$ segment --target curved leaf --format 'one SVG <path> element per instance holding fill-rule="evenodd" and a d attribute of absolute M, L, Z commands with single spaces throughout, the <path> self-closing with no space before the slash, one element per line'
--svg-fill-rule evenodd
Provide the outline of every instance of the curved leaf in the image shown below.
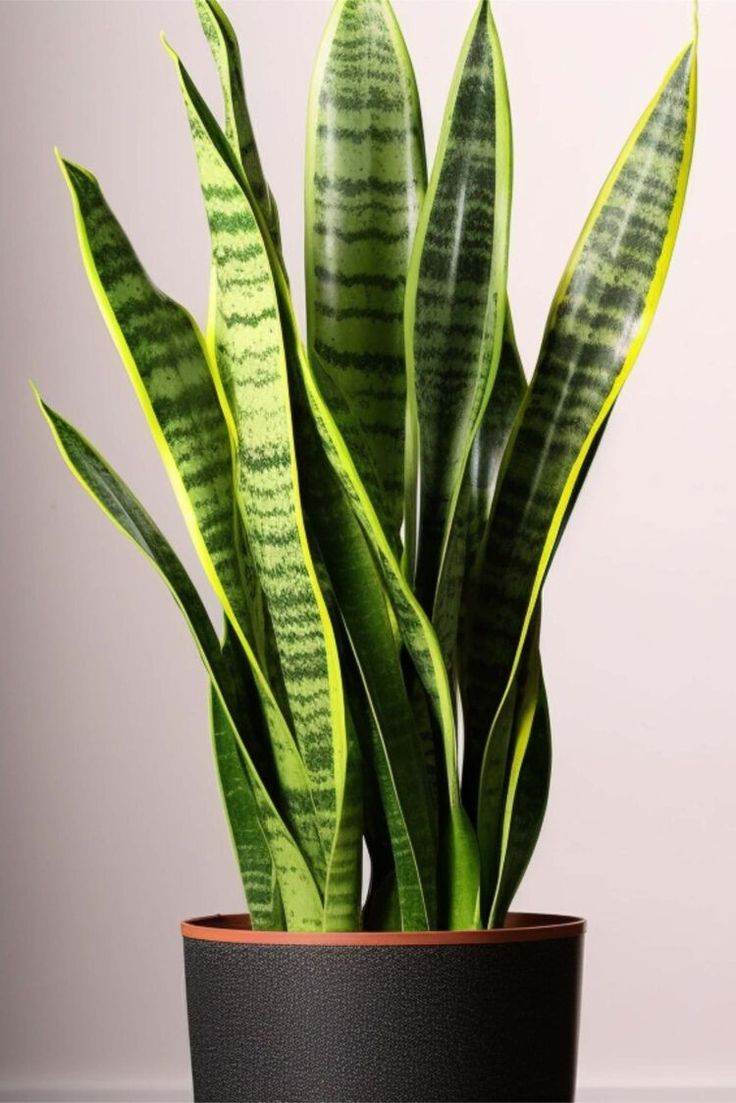
<path fill-rule="evenodd" d="M 360 687 L 348 687 L 359 701 L 360 718 L 353 714 L 375 774 L 386 815 L 396 877 L 402 929 L 429 929 L 436 924 L 436 857 L 430 795 L 424 759 L 404 681 L 399 658 L 400 645 L 394 631 L 380 577 L 361 527 L 349 506 L 337 478 L 324 457 L 319 439 L 301 440 L 300 458 L 305 468 L 304 491 L 310 524 L 331 582 L 353 656 Z"/>
<path fill-rule="evenodd" d="M 296 735 L 310 780 L 323 841 L 329 853 L 327 884 L 341 899 L 346 909 L 341 918 L 336 904 L 326 898 L 325 908 L 334 927 L 354 925 L 359 898 L 347 905 L 347 893 L 339 888 L 335 862 L 346 870 L 347 829 L 352 830 L 351 810 L 347 805 L 347 740 L 342 683 L 334 633 L 309 550 L 303 521 L 295 455 L 285 348 L 270 262 L 255 212 L 226 151 L 211 135 L 220 130 L 174 54 L 195 148 L 211 237 L 218 291 L 215 330 L 217 364 L 228 400 L 226 413 L 237 442 L 236 496 L 271 618 Z M 353 845 L 353 863 L 360 861 L 360 846 Z"/>
<path fill-rule="evenodd" d="M 71 194 L 82 257 L 94 295 L 139 399 L 206 574 L 238 632 L 258 648 L 262 635 L 258 606 L 258 582 L 237 549 L 236 514 L 232 482 L 231 452 L 227 429 L 199 330 L 188 312 L 154 286 L 141 265 L 123 229 L 107 203 L 95 177 L 84 168 L 57 157 Z"/>
<path fill-rule="evenodd" d="M 408 276 L 405 317 L 411 454 L 407 466 L 407 538 L 409 565 L 415 546 L 414 589 L 427 611 L 433 607 L 439 574 L 462 575 L 463 558 L 442 565 L 471 447 L 492 390 L 501 350 L 505 306 L 511 188 L 511 138 L 508 100 L 501 48 L 487 0 L 481 0 L 467 34 L 453 81 L 427 197 L 422 210 Z M 416 520 L 412 506 L 418 497 L 418 533 L 410 531 Z M 451 577 L 444 585 L 453 586 L 457 578 Z"/>
<path fill-rule="evenodd" d="M 453 698 L 438 641 L 430 622 L 411 590 L 388 542 L 355 466 L 325 403 L 305 355 L 300 356 L 300 366 L 311 410 L 327 456 L 368 539 L 393 607 L 401 637 L 431 702 L 441 732 L 444 755 L 444 779 L 449 807 L 447 822 L 443 825 L 441 854 L 447 921 L 452 929 L 474 927 L 479 923 L 479 861 L 476 838 L 460 799 Z"/>
<path fill-rule="evenodd" d="M 234 497 L 231 442 L 200 333 L 187 311 L 157 289 L 146 274 L 120 224 L 109 207 L 95 178 L 86 169 L 59 159 L 72 195 L 81 250 L 90 284 L 140 402 L 206 574 L 235 631 L 247 657 L 270 730 L 283 797 L 292 814 L 292 822 L 320 886 L 324 879 L 325 854 L 314 831 L 314 816 L 304 795 L 306 781 L 298 751 L 255 653 L 264 651 L 265 634 L 260 589 L 248 551 L 240 542 L 240 526 Z"/>
<path fill-rule="evenodd" d="M 460 801 L 452 694 L 432 625 L 413 595 L 360 478 L 351 453 L 347 448 L 321 391 L 299 336 L 293 305 L 280 257 L 268 233 L 262 213 L 251 203 L 271 265 L 275 281 L 288 357 L 292 359 L 303 383 L 311 411 L 325 451 L 360 521 L 380 568 L 395 611 L 404 643 L 428 692 L 440 726 L 445 757 L 445 782 L 448 794 L 449 816 L 443 834 L 443 870 L 449 922 L 458 927 L 478 926 L 479 920 L 479 860 L 474 832 Z M 180 72 L 186 87 L 186 94 L 208 136 L 248 198 L 252 195 L 247 177 L 230 158 L 228 143 L 182 66 Z"/>
<path fill-rule="evenodd" d="M 312 81 L 307 132 L 306 175 L 306 264 L 308 343 L 326 395 L 343 399 L 332 403 L 332 412 L 347 444 L 358 458 L 357 467 L 390 541 L 397 547 L 403 509 L 403 476 L 406 387 L 403 332 L 403 300 L 409 256 L 426 182 L 422 124 L 413 70 L 389 0 L 337 0 L 322 41 Z M 355 437 L 360 437 L 367 462 L 361 462 Z"/>
<path fill-rule="evenodd" d="M 429 620 L 411 591 L 357 470 L 352 453 L 348 449 L 321 391 L 308 356 L 300 340 L 294 309 L 281 260 L 268 232 L 262 213 L 250 199 L 252 192 L 247 178 L 234 160 L 226 140 L 184 69 L 179 68 L 188 101 L 213 145 L 248 199 L 259 226 L 274 277 L 288 357 L 299 374 L 326 455 L 336 473 L 361 524 L 380 570 L 395 613 L 402 639 L 430 699 L 441 733 L 445 764 L 445 780 L 449 810 L 442 837 L 442 865 L 448 922 L 454 927 L 470 927 L 479 925 L 479 859 L 475 834 L 460 800 L 453 698 L 436 636 Z"/>
<path fill-rule="evenodd" d="M 278 880 L 278 873 L 272 861 L 267 839 L 261 826 L 257 803 L 253 794 L 247 768 L 241 757 L 236 734 L 221 703 L 215 687 L 210 687 L 210 704 L 213 745 L 221 794 L 226 813 L 253 928 L 267 930 L 285 930 L 286 923 Z"/>
<path fill-rule="evenodd" d="M 538 839 L 547 804 L 551 763 L 550 723 L 545 688 L 540 672 L 538 683 L 538 696 L 533 705 L 531 700 L 522 708 L 515 739 L 507 797 L 505 806 L 498 877 L 489 917 L 489 927 L 502 926 L 511 903 L 528 865 Z"/>
<path fill-rule="evenodd" d="M 289 929 L 304 930 L 321 929 L 323 917 L 322 899 L 301 850 L 295 842 L 255 769 L 251 756 L 232 719 L 233 693 L 215 632 L 197 592 L 177 557 L 161 532 L 131 492 L 98 452 L 67 422 L 47 406 L 37 394 L 40 407 L 47 420 L 63 458 L 78 481 L 119 529 L 130 538 L 156 568 L 168 587 L 188 624 L 225 716 L 238 740 L 238 745 L 258 807 L 261 825 L 268 842 L 274 866 L 283 876 L 280 880 L 281 895 Z"/>
<path fill-rule="evenodd" d="M 515 418 L 527 388 L 527 384 L 516 345 L 510 311 L 507 303 L 504 324 L 504 335 L 496 378 L 482 421 L 474 438 L 465 472 L 462 492 L 454 518 L 445 560 L 454 568 L 443 572 L 434 605 L 433 620 L 449 672 L 457 665 L 462 689 L 462 671 L 467 662 L 465 647 L 467 641 L 465 627 L 477 599 L 475 583 L 483 535 L 489 518 L 503 458 Z"/>
<path fill-rule="evenodd" d="M 482 915 L 488 915 L 494 898 L 504 858 L 506 815 L 512 811 L 516 800 L 519 775 L 529 741 L 529 736 L 539 697 L 541 681 L 541 665 L 539 646 L 541 607 L 538 607 L 527 640 L 523 658 L 509 693 L 504 696 L 503 705 L 485 748 L 481 769 L 482 787 L 478 806 L 477 827 L 481 850 Z"/>
<path fill-rule="evenodd" d="M 481 793 L 488 780 L 479 776 L 481 755 L 515 677 L 540 590 L 586 459 L 638 355 L 660 296 L 679 225 L 692 153 L 695 120 L 696 70 L 694 44 L 681 53 L 626 144 L 590 214 L 554 299 L 537 368 L 519 415 L 486 538 L 477 603 L 470 634 L 466 726 L 466 798 L 472 808 L 479 785 Z"/>

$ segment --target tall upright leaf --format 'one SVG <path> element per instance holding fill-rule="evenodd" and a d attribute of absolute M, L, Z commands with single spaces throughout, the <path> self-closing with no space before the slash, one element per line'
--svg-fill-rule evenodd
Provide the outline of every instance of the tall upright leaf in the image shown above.
<path fill-rule="evenodd" d="M 437 899 L 436 876 L 437 860 L 430 789 L 424 758 L 400 664 L 400 643 L 394 630 L 380 576 L 361 527 L 350 508 L 341 485 L 326 460 L 307 411 L 301 419 L 300 456 L 305 471 L 304 492 L 310 527 L 329 575 L 349 646 L 353 651 L 355 674 L 349 681 L 349 699 L 358 702 L 352 710 L 366 756 L 371 763 L 385 811 L 393 855 L 402 929 L 426 929 L 436 925 Z M 354 665 L 344 653 L 341 662 L 346 673 Z"/>
<path fill-rule="evenodd" d="M 237 741 L 274 865 L 283 875 L 280 880 L 281 899 L 290 929 L 320 929 L 323 921 L 322 899 L 301 850 L 295 842 L 257 772 L 241 732 L 237 730 L 233 717 L 233 691 L 215 632 L 197 592 L 179 560 L 161 532 L 128 488 L 97 451 L 66 421 L 47 406 L 39 397 L 38 401 L 62 455 L 75 477 L 111 520 L 139 549 L 157 569 L 187 621 L 219 702 L 218 717 L 225 717 Z"/>
<path fill-rule="evenodd" d="M 218 371 L 227 379 L 228 415 L 238 444 L 236 494 L 271 617 L 296 734 L 310 779 L 323 839 L 329 853 L 327 880 L 333 891 L 342 894 L 331 862 L 344 863 L 342 830 L 352 825 L 349 808 L 343 804 L 347 796 L 347 739 L 344 702 L 336 642 L 306 538 L 296 466 L 285 348 L 270 262 L 256 215 L 226 152 L 211 136 L 217 127 L 180 62 L 175 57 L 196 153 L 211 236 L 218 291 L 218 310 L 215 333 Z M 342 914 L 326 899 L 331 924 L 351 926 L 360 899 L 346 900 Z M 361 848 L 355 844 L 353 858 L 358 862 Z"/>
<path fill-rule="evenodd" d="M 515 419 L 527 389 L 527 384 L 516 344 L 511 314 L 507 303 L 504 322 L 504 334 L 498 368 L 490 398 L 472 445 L 465 474 L 468 496 L 467 508 L 468 520 L 465 562 L 468 576 L 474 573 L 484 532 L 489 518 L 504 455 Z"/>
<path fill-rule="evenodd" d="M 525 394 L 527 385 L 516 345 L 510 311 L 507 303 L 504 322 L 504 334 L 497 373 L 486 409 L 473 441 L 455 514 L 446 553 L 447 569 L 443 573 L 434 604 L 433 620 L 448 669 L 454 674 L 465 665 L 466 626 L 477 597 L 476 589 L 478 559 L 498 480 L 503 458 L 515 418 Z"/>
<path fill-rule="evenodd" d="M 402 639 L 430 699 L 441 734 L 444 757 L 444 775 L 449 811 L 442 835 L 442 867 L 448 922 L 456 928 L 479 924 L 479 861 L 475 836 L 460 799 L 453 697 L 434 630 L 407 582 L 395 552 L 387 538 L 372 501 L 359 475 L 353 455 L 347 447 L 323 394 L 299 336 L 294 309 L 281 259 L 268 233 L 262 212 L 251 203 L 270 262 L 276 288 L 287 351 L 301 377 L 311 412 L 327 458 L 335 471 L 362 526 L 381 572 L 395 612 Z M 227 141 L 182 67 L 180 72 L 190 108 L 195 111 L 200 124 L 250 201 L 252 191 L 246 176 L 233 160 Z"/>
<path fill-rule="evenodd" d="M 680 53 L 622 151 L 591 212 L 553 302 L 536 371 L 516 422 L 513 440 L 485 540 L 479 590 L 469 638 L 466 731 L 466 796 L 472 807 L 489 780 L 478 773 L 487 740 L 495 739 L 495 721 L 504 711 L 503 702 L 512 685 L 546 572 L 586 461 L 639 352 L 659 300 L 680 221 L 693 148 L 696 102 L 696 63 L 694 43 Z"/>
<path fill-rule="evenodd" d="M 546 807 L 549 788 L 551 757 L 550 723 L 545 688 L 540 674 L 536 679 L 536 699 L 534 695 L 534 683 L 528 685 L 517 714 L 506 797 L 504 804 L 502 830 L 495 885 L 489 911 L 488 927 L 503 926 L 507 912 L 528 865 L 538 839 Z"/>
<path fill-rule="evenodd" d="M 389 544 L 367 493 L 312 373 L 308 358 L 301 355 L 300 365 L 312 414 L 327 456 L 368 539 L 392 604 L 401 637 L 430 700 L 441 735 L 448 814 L 441 833 L 441 863 L 444 917 L 451 929 L 473 927 L 480 923 L 480 873 L 477 843 L 474 832 L 460 799 L 453 697 L 439 644 L 431 623 L 416 599 Z"/>
<path fill-rule="evenodd" d="M 389 0 L 337 0 L 325 32 L 312 80 L 307 133 L 306 176 L 306 269 L 309 348 L 343 437 L 356 456 L 359 473 L 374 502 L 388 539 L 397 547 L 403 510 L 403 472 L 406 389 L 403 334 L 403 298 L 410 252 L 426 182 L 426 172 L 421 117 L 413 70 Z M 354 445 L 357 436 L 366 447 L 364 458 Z"/>
<path fill-rule="evenodd" d="M 455 73 L 426 200 L 421 215 L 408 278 L 406 301 L 406 333 L 409 409 L 407 484 L 407 544 L 416 592 L 426 610 L 432 610 L 440 571 L 450 574 L 446 584 L 456 589 L 454 575 L 462 575 L 463 559 L 442 565 L 471 447 L 492 390 L 501 350 L 505 306 L 511 188 L 511 138 L 508 98 L 500 44 L 487 0 L 480 1 L 469 29 Z"/>
<path fill-rule="evenodd" d="M 251 183 L 255 200 L 263 212 L 269 231 L 276 246 L 280 248 L 280 230 L 277 206 L 265 177 L 246 100 L 240 49 L 235 32 L 225 12 L 216 0 L 194 0 L 204 33 L 208 41 L 221 82 L 225 109 L 225 133 Z"/>

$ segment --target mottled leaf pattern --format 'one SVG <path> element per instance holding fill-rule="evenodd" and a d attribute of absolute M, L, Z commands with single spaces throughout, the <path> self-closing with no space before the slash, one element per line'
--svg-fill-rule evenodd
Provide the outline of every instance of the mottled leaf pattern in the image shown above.
<path fill-rule="evenodd" d="M 228 18 L 217 0 L 195 0 L 196 8 L 220 78 L 225 108 L 225 133 L 250 182 L 255 200 L 263 212 L 270 233 L 276 246 L 280 247 L 280 232 L 278 212 L 275 201 L 265 178 L 246 100 L 240 51 L 236 35 Z"/>
<path fill-rule="evenodd" d="M 277 209 L 264 174 L 246 101 L 238 39 L 218 0 L 194 0 L 223 89 L 223 129 L 172 51 L 192 132 L 212 244 L 212 279 L 206 339 L 188 313 L 151 283 L 90 172 L 61 160 L 72 197 L 84 263 L 97 300 L 136 390 L 206 574 L 226 615 L 221 645 L 199 596 L 173 550 L 129 489 L 82 435 L 38 399 L 63 456 L 82 486 L 159 571 L 189 625 L 209 678 L 213 744 L 221 793 L 254 928 L 300 930 L 475 928 L 502 924 L 536 843 L 547 802 L 551 756 L 550 723 L 539 649 L 542 586 L 617 399 L 649 328 L 669 265 L 685 195 L 694 137 L 696 84 L 695 42 L 679 56 L 626 144 L 585 225 L 552 304 L 536 370 L 528 387 L 516 351 L 506 286 L 511 180 L 511 131 L 503 58 L 488 0 L 479 0 L 455 71 L 431 180 L 427 188 L 421 118 L 412 66 L 389 0 L 336 0 L 319 53 L 310 96 L 306 174 L 307 344 L 301 338 L 282 256 Z M 363 838 L 371 858 L 371 885 L 361 914 Z M 464 736 L 463 785 L 458 772 L 458 733 Z"/>
<path fill-rule="evenodd" d="M 417 596 L 428 611 L 432 610 L 440 570 L 462 574 L 462 557 L 443 567 L 443 556 L 460 492 L 469 451 L 494 383 L 503 336 L 511 181 L 511 140 L 508 102 L 500 46 L 487 1 L 480 2 L 464 44 L 453 83 L 425 205 L 422 211 L 407 284 L 406 311 L 407 360 L 412 453 L 408 460 L 407 527 L 417 524 L 413 504 L 418 497 L 418 534 L 406 537 L 410 556 L 416 548 L 413 574 Z"/>
<path fill-rule="evenodd" d="M 356 458 L 357 467 L 391 542 L 397 547 L 403 508 L 403 478 L 406 387 L 403 330 L 403 300 L 409 256 L 426 181 L 422 126 L 412 67 L 391 7 L 385 0 L 338 0 L 326 29 L 313 77 L 307 133 L 306 186 L 306 269 L 309 348 L 342 435 Z M 355 451 L 358 437 L 363 450 Z"/>
<path fill-rule="evenodd" d="M 429 620 L 416 599 L 388 542 L 355 466 L 321 393 L 306 356 L 302 355 L 300 365 L 311 410 L 327 456 L 343 487 L 350 503 L 363 528 L 382 575 L 397 621 L 402 640 L 430 699 L 441 732 L 444 755 L 444 776 L 450 812 L 442 832 L 442 876 L 446 898 L 445 907 L 449 923 L 454 927 L 475 927 L 479 921 L 479 861 L 475 835 L 460 800 L 453 698 L 436 635 Z"/>
<path fill-rule="evenodd" d="M 197 157 L 210 230 L 219 293 L 216 344 L 218 370 L 229 382 L 230 413 L 239 447 L 236 492 L 273 624 L 296 732 L 322 816 L 326 839 L 331 845 L 335 814 L 335 769 L 331 734 L 345 730 L 340 686 L 332 683 L 336 651 L 331 629 L 306 544 L 296 473 L 284 345 L 270 266 L 254 214 L 241 187 L 211 141 L 189 92 L 190 82 L 183 76 L 182 85 Z"/>
<path fill-rule="evenodd" d="M 477 566 L 483 537 L 489 517 L 503 458 L 514 421 L 526 391 L 527 385 L 516 345 L 510 311 L 507 304 L 504 323 L 504 335 L 498 368 L 490 399 L 472 445 L 446 551 L 446 563 L 449 569 L 443 571 L 434 604 L 433 621 L 449 672 L 460 675 L 461 692 L 463 687 L 462 673 L 467 661 L 464 649 L 467 634 L 463 631 L 476 599 Z"/>
<path fill-rule="evenodd" d="M 286 356 L 278 304 L 268 253 L 256 216 L 240 180 L 222 153 L 222 140 L 212 140 L 217 128 L 181 65 L 177 62 L 200 172 L 200 179 L 209 223 L 218 291 L 215 342 L 218 370 L 228 382 L 229 413 L 237 441 L 236 495 L 270 614 L 295 731 L 310 780 L 321 833 L 328 853 L 327 888 L 341 900 L 326 898 L 325 906 L 333 929 L 353 923 L 356 901 L 346 901 L 354 886 L 348 883 L 346 854 L 361 852 L 355 837 L 355 810 L 349 806 L 345 712 L 336 641 L 307 543 L 296 466 Z M 340 868 L 345 874 L 345 888 L 339 888 Z"/>
<path fill-rule="evenodd" d="M 183 308 L 159 291 L 149 279 L 93 175 L 76 164 L 59 159 L 74 205 L 80 247 L 92 288 L 151 427 L 206 573 L 242 634 L 256 647 L 255 617 L 258 583 L 237 553 L 230 445 L 227 430 L 197 325 Z"/>
<path fill-rule="evenodd" d="M 305 505 L 318 548 L 326 567 L 355 662 L 355 676 L 347 678 L 351 698 L 359 702 L 352 712 L 363 739 L 364 752 L 369 756 L 384 806 L 398 882 L 402 929 L 426 929 L 436 925 L 436 852 L 430 791 L 422 749 L 402 673 L 397 643 L 381 579 L 360 525 L 349 506 L 339 482 L 325 458 L 307 410 L 300 420 L 300 460 L 306 473 L 304 481 Z"/>
<path fill-rule="evenodd" d="M 300 848 L 293 839 L 255 770 L 241 733 L 237 732 L 232 720 L 233 689 L 229 686 L 227 669 L 223 662 L 219 642 L 199 596 L 180 562 L 163 535 L 132 493 L 101 456 L 74 428 L 39 399 L 41 407 L 64 459 L 77 479 L 107 515 L 133 542 L 157 569 L 185 617 L 217 695 L 222 711 L 238 738 L 239 749 L 248 772 L 263 831 L 267 838 L 273 861 L 278 870 L 283 905 L 290 929 L 320 929 L 323 921 L 322 900 Z"/>
<path fill-rule="evenodd" d="M 267 930 L 283 929 L 286 923 L 278 882 L 278 875 L 262 828 L 247 771 L 240 754 L 237 738 L 214 687 L 210 689 L 210 702 L 213 745 L 219 783 L 253 928 Z"/>
<path fill-rule="evenodd" d="M 491 519 L 468 650 L 466 798 L 474 806 L 483 749 L 519 662 L 530 621 L 571 497 L 588 454 L 636 358 L 656 308 L 676 236 L 691 160 L 695 113 L 695 55 L 691 46 L 679 57 L 627 143 L 591 213 L 553 303 L 538 366 L 516 423 L 514 440 Z"/>
<path fill-rule="evenodd" d="M 309 785 L 294 742 L 255 653 L 264 647 L 260 590 L 248 549 L 240 543 L 233 484 L 231 449 L 226 424 L 199 331 L 187 312 L 152 285 L 93 176 L 78 166 L 61 161 L 72 194 L 81 248 L 91 285 L 140 400 L 206 572 L 240 640 L 254 676 L 271 735 L 275 760 L 286 808 L 290 809 L 293 825 L 320 885 L 325 881 L 325 850 L 316 833 Z"/>

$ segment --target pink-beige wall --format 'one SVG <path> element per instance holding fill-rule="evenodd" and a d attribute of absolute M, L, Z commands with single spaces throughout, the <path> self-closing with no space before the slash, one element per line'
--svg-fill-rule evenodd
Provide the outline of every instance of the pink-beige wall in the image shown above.
<path fill-rule="evenodd" d="M 194 11 L 187 2 L 0 2 L 2 361 L 0 368 L 0 622 L 2 629 L 0 791 L 0 1098 L 186 1098 L 188 1074 L 178 924 L 184 915 L 239 908 L 241 900 L 209 756 L 205 679 L 179 614 L 157 578 L 71 482 L 31 401 L 28 377 L 105 450 L 171 534 L 197 579 L 201 580 L 153 445 L 81 272 L 67 196 L 52 156 L 52 144 L 96 171 L 156 281 L 204 316 L 208 278 L 208 246 L 189 138 L 172 69 L 158 42 L 162 26 L 209 96 L 217 91 Z M 700 118 L 691 188 L 669 282 L 643 355 L 621 400 L 547 586 L 543 645 L 554 730 L 555 764 L 547 825 L 518 904 L 584 915 L 589 919 L 580 1076 L 584 1098 L 735 1098 L 736 1076 L 735 824 L 736 720 L 733 626 L 736 619 L 736 282 L 735 3 L 703 0 Z M 585 215 L 617 151 L 692 26 L 687 2 L 497 2 L 514 115 L 515 169 L 511 294 L 522 354 L 531 369 L 552 293 Z M 301 201 L 304 115 L 310 66 L 329 6 L 325 0 L 242 0 L 229 6 L 244 46 L 250 100 L 266 167 L 279 201 L 294 288 L 301 295 Z M 467 0 L 396 0 L 416 66 L 430 151 L 471 5 Z"/>

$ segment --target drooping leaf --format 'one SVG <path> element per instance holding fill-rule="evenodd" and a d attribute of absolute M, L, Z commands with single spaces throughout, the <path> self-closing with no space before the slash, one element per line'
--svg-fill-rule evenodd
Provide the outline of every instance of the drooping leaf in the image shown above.
<path fill-rule="evenodd" d="M 357 467 L 391 543 L 397 547 L 403 510 L 403 474 L 406 389 L 403 328 L 403 300 L 409 256 L 426 183 L 426 174 L 421 117 L 412 66 L 389 0 L 337 0 L 320 48 L 312 81 L 307 132 L 306 175 L 306 265 L 308 340 L 310 353 L 344 439 L 357 458 Z"/>
<path fill-rule="evenodd" d="M 335 900 L 324 901 L 330 924 L 351 926 L 359 901 L 347 902 L 353 881 L 344 852 L 355 818 L 347 804 L 347 740 L 344 703 L 336 641 L 307 542 L 296 466 L 285 348 L 270 260 L 258 220 L 219 128 L 175 55 L 196 154 L 211 236 L 218 291 L 215 329 L 217 366 L 228 401 L 227 415 L 237 442 L 236 496 L 269 611 L 296 734 L 310 780 L 322 838 L 328 853 L 327 885 L 344 907 L 342 914 Z M 360 847 L 353 844 L 353 865 L 360 860 Z M 339 864 L 346 886 L 342 888 L 334 865 Z"/>
<path fill-rule="evenodd" d="M 444 561 L 470 450 L 492 390 L 501 351 L 505 305 L 511 187 L 511 138 L 508 99 L 500 45 L 487 0 L 481 0 L 468 31 L 453 81 L 426 200 L 422 210 L 409 272 L 406 300 L 406 332 L 409 409 L 409 459 L 407 465 L 407 541 L 410 564 L 414 556 L 415 591 L 426 610 L 432 610 L 440 573 L 451 576 L 443 582 L 456 592 L 464 561 L 460 555 L 451 563 Z M 418 518 L 412 505 L 418 499 Z"/>
<path fill-rule="evenodd" d="M 124 231 L 106 201 L 97 181 L 86 169 L 58 157 L 71 194 L 82 257 L 93 292 L 138 397 L 206 573 L 234 626 L 257 650 L 262 644 L 258 583 L 244 553 L 239 555 L 232 478 L 231 452 L 227 429 L 199 330 L 186 310 L 160 291 L 147 276 Z"/>
<path fill-rule="evenodd" d="M 468 643 L 465 794 L 469 807 L 475 807 L 478 789 L 487 783 L 479 774 L 483 749 L 512 686 L 539 593 L 572 498 L 589 454 L 636 359 L 659 299 L 678 229 L 692 154 L 695 121 L 696 63 L 693 44 L 677 58 L 625 146 L 591 212 L 553 302 L 538 365 L 519 415 L 486 538 L 478 595 Z"/>
<path fill-rule="evenodd" d="M 203 568 L 239 639 L 251 669 L 271 735 L 285 805 L 291 810 L 293 825 L 320 886 L 324 883 L 324 851 L 314 830 L 314 815 L 301 759 L 278 704 L 262 670 L 260 658 L 265 649 L 265 630 L 260 587 L 247 545 L 243 540 L 234 497 L 231 442 L 200 332 L 188 312 L 153 286 L 92 174 L 72 163 L 60 160 L 73 200 L 81 251 L 90 284 L 129 375 L 166 468 Z"/>
<path fill-rule="evenodd" d="M 117 527 L 131 540 L 156 568 L 169 589 L 186 620 L 217 696 L 221 709 L 238 741 L 238 747 L 247 770 L 263 831 L 267 839 L 273 863 L 284 875 L 280 880 L 280 892 L 289 929 L 320 929 L 323 921 L 322 899 L 300 848 L 295 842 L 255 769 L 242 733 L 236 730 L 232 717 L 233 694 L 217 637 L 199 596 L 179 560 L 161 532 L 129 489 L 96 450 L 66 421 L 47 406 L 39 397 L 38 401 L 62 455 L 75 477 Z"/>
<path fill-rule="evenodd" d="M 227 16 L 217 0 L 194 0 L 204 33 L 208 41 L 221 82 L 225 109 L 225 133 L 251 183 L 254 198 L 261 209 L 276 247 L 280 249 L 280 232 L 277 206 L 265 177 L 246 100 L 241 57 L 237 36 Z"/>

